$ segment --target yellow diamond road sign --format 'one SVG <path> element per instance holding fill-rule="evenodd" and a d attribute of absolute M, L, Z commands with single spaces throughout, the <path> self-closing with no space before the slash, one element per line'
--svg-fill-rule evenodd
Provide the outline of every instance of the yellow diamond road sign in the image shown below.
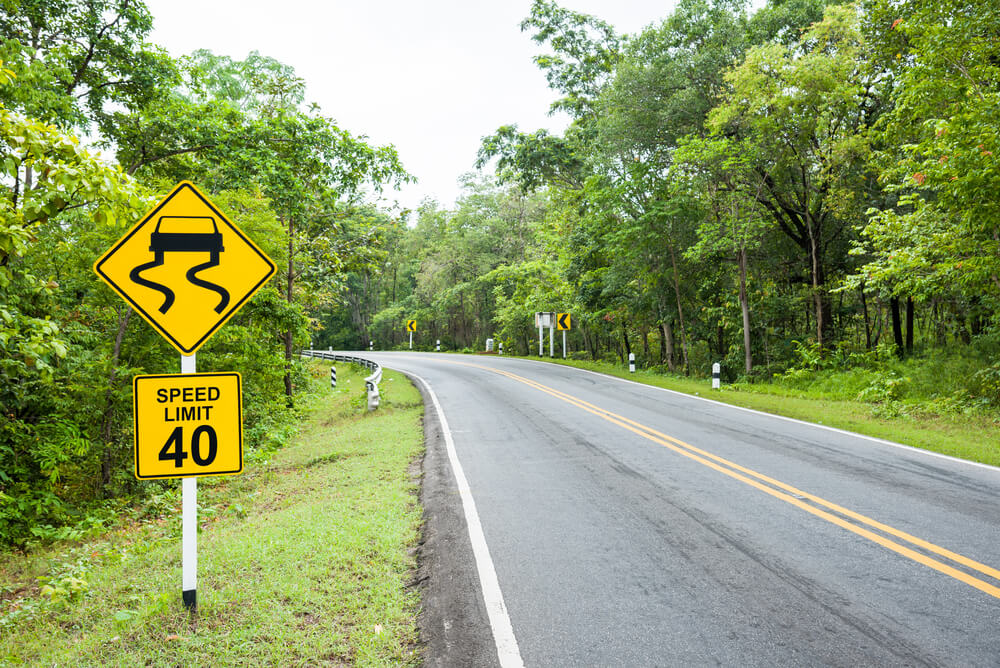
<path fill-rule="evenodd" d="M 231 222 L 190 182 L 183 181 L 94 264 L 94 271 L 130 304 L 182 354 L 191 355 L 220 327 L 242 307 L 249 299 L 276 272 L 275 264 L 239 229 Z"/>
<path fill-rule="evenodd" d="M 239 373 L 202 373 L 196 374 L 144 375 L 134 377 L 134 410 L 135 476 L 141 479 L 237 474 L 242 471 L 241 379 Z"/>

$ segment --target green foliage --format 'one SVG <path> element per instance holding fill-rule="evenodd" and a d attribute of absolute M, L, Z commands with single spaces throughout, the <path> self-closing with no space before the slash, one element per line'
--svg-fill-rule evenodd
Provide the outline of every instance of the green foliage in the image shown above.
<path fill-rule="evenodd" d="M 373 146 L 321 114 L 315 106 L 303 108 L 305 85 L 291 67 L 255 52 L 240 62 L 202 50 L 177 62 L 145 41 L 153 22 L 146 5 L 126 0 L 0 2 L 0 94 L 0 416 L 0 547 L 79 539 L 104 524 L 98 510 L 116 498 L 139 504 L 160 497 L 166 483 L 137 481 L 132 474 L 131 376 L 177 371 L 177 354 L 92 274 L 92 263 L 179 179 L 195 179 L 223 211 L 281 266 L 282 286 L 266 286 L 199 351 L 199 370 L 239 370 L 243 375 L 245 444 L 248 455 L 265 457 L 290 439 L 297 415 L 292 405 L 306 374 L 294 353 L 309 342 L 310 312 L 339 302 L 345 291 L 345 272 L 379 262 L 379 234 L 392 223 L 364 197 L 408 179 L 392 146 Z M 114 149 L 118 165 L 95 157 L 71 134 L 78 129 L 88 131 L 97 145 Z M 53 599 L 77 596 L 72 586 L 52 584 Z"/>

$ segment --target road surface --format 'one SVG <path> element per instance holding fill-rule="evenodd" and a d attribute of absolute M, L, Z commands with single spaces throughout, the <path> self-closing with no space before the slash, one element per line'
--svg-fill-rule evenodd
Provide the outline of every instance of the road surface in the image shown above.
<path fill-rule="evenodd" d="M 1000 469 L 973 464 L 558 365 L 492 356 L 368 352 L 368 356 L 417 378 L 428 401 L 429 448 L 424 470 L 426 519 L 424 628 L 430 665 L 625 666 L 1000 665 Z"/>

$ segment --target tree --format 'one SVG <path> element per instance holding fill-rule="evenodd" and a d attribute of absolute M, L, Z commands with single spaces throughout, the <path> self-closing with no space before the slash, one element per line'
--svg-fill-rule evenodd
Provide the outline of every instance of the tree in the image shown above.
<path fill-rule="evenodd" d="M 859 270 L 856 280 L 889 289 L 896 295 L 914 295 L 924 299 L 958 294 L 970 300 L 990 300 L 994 313 L 1000 294 L 1000 210 L 995 194 L 1000 186 L 995 160 L 1000 153 L 996 120 L 1000 114 L 1000 49 L 995 38 L 1000 26 L 997 3 L 949 1 L 931 4 L 912 2 L 891 3 L 880 1 L 867 3 L 871 17 L 867 28 L 895 82 L 892 108 L 877 126 L 882 147 L 873 163 L 881 172 L 879 179 L 892 196 L 886 203 L 872 209 L 858 252 L 869 254 L 871 261 Z"/>
<path fill-rule="evenodd" d="M 738 148 L 750 151 L 752 169 L 742 187 L 767 211 L 778 228 L 803 251 L 814 310 L 817 342 L 825 346 L 832 324 L 827 282 L 831 264 L 835 266 L 843 262 L 829 257 L 838 242 L 842 243 L 864 176 L 864 163 L 869 153 L 866 129 L 880 110 L 879 80 L 868 67 L 855 7 L 846 6 L 827 9 L 824 20 L 810 28 L 795 46 L 769 44 L 751 49 L 743 62 L 726 77 L 731 90 L 711 114 L 709 126 L 718 136 L 729 138 Z"/>

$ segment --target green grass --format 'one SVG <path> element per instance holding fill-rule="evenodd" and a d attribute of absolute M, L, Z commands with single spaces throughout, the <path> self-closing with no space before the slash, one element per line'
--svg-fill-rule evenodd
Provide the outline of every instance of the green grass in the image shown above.
<path fill-rule="evenodd" d="M 369 665 L 417 665 L 421 661 L 417 628 L 418 595 L 412 586 L 421 518 L 418 496 L 423 407 L 419 392 L 400 374 L 385 371 L 382 406 L 371 415 L 363 409 L 363 374 L 340 367 L 338 391 L 319 391 L 294 443 L 283 450 L 249 459 L 242 476 L 200 479 L 198 616 L 192 618 L 180 604 L 180 517 L 175 507 L 156 520 L 124 527 L 84 544 L 55 546 L 26 555 L 3 555 L 0 561 L 3 600 L 0 609 L 0 664 L 55 665 Z M 328 364 L 311 367 L 316 384 L 328 379 Z M 167 505 L 179 505 L 179 494 L 167 493 Z"/>
<path fill-rule="evenodd" d="M 611 363 L 575 360 L 545 359 L 550 362 L 594 371 L 676 391 L 708 398 L 725 403 L 847 430 L 965 459 L 1000 466 L 1000 433 L 997 414 L 985 410 L 969 411 L 937 411 L 931 402 L 922 407 L 918 397 L 908 402 L 897 401 L 875 404 L 843 398 L 857 395 L 857 390 L 844 388 L 861 382 L 856 379 L 857 372 L 817 373 L 813 382 L 791 386 L 780 383 L 765 383 L 724 385 L 720 390 L 711 390 L 711 380 L 662 374 L 641 370 L 631 373 L 625 368 Z"/>

